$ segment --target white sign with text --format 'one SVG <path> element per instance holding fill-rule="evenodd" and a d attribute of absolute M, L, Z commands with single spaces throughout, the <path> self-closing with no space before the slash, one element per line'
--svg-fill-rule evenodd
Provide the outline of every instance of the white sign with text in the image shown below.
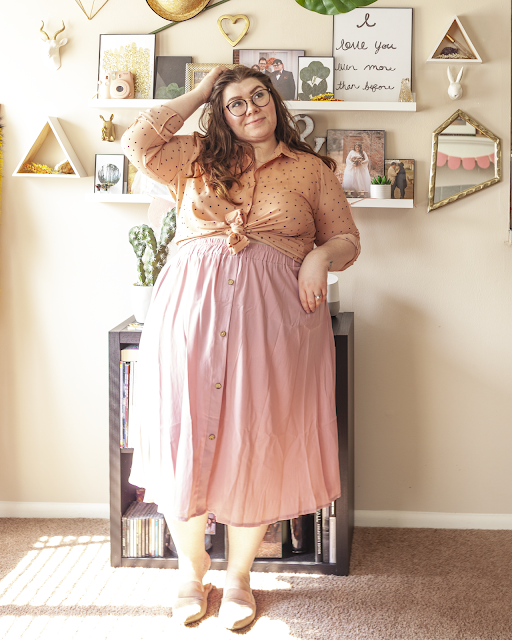
<path fill-rule="evenodd" d="M 374 8 L 367 7 L 355 9 L 345 14 L 334 15 L 333 44 L 333 55 L 335 59 L 334 94 L 335 98 L 347 101 L 380 101 L 385 102 L 398 101 L 402 80 L 409 79 L 412 88 L 412 8 Z"/>

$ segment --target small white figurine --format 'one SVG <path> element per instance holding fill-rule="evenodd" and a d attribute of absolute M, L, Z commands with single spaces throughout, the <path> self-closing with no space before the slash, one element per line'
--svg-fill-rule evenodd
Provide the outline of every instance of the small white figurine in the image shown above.
<path fill-rule="evenodd" d="M 47 51 L 48 60 L 54 70 L 58 70 L 61 66 L 59 49 L 67 43 L 67 38 L 63 38 L 58 43 L 56 40 L 57 35 L 61 33 L 66 29 L 64 23 L 62 20 L 63 27 L 54 34 L 53 38 L 50 38 L 47 33 L 43 31 L 44 21 L 42 21 L 42 25 L 40 31 L 47 39 L 43 41 Z"/>
<path fill-rule="evenodd" d="M 447 69 L 447 73 L 450 84 L 448 89 L 448 93 L 449 97 L 453 100 L 457 100 L 461 98 L 463 94 L 463 90 L 460 81 L 462 77 L 463 73 L 463 66 L 460 70 L 455 81 L 451 70 L 449 66 Z"/>

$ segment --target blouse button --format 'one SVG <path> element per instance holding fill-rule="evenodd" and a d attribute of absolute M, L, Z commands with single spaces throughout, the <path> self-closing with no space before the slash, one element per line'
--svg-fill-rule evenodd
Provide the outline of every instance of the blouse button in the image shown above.
<path fill-rule="evenodd" d="M 221 331 L 220 334 L 221 337 L 225 337 L 226 336 L 226 332 L 225 331 Z"/>
<path fill-rule="evenodd" d="M 219 383 L 218 383 L 214 386 L 218 389 L 219 389 L 223 386 Z"/>
<path fill-rule="evenodd" d="M 209 437 L 210 440 L 214 440 L 216 436 L 214 434 L 210 434 Z"/>
<path fill-rule="evenodd" d="M 232 285 L 234 284 L 234 280 L 230 279 L 228 281 L 228 285 Z"/>

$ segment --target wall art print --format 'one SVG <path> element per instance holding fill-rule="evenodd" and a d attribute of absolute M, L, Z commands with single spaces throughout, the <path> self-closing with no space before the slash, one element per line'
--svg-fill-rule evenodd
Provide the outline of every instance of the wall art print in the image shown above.
<path fill-rule="evenodd" d="M 123 154 L 96 154 L 95 159 L 95 168 L 94 189 L 95 193 L 106 193 L 114 195 L 119 195 L 126 192 L 126 182 L 127 178 L 126 165 L 127 160 Z"/>
<path fill-rule="evenodd" d="M 333 55 L 335 59 L 335 72 L 334 93 L 337 100 L 370 102 L 375 101 L 390 102 L 399 100 L 402 78 L 412 79 L 412 26 L 413 12 L 412 8 L 381 8 L 365 7 L 334 16 L 333 35 Z"/>
<path fill-rule="evenodd" d="M 185 93 L 186 73 L 186 63 L 192 63 L 192 56 L 157 56 L 156 60 L 155 83 L 154 98 L 171 100 Z"/>
<path fill-rule="evenodd" d="M 298 73 L 299 77 L 298 96 L 298 100 L 303 101 L 308 101 L 312 98 L 327 93 L 333 93 L 334 83 L 334 57 L 326 57 L 300 56 L 298 60 Z"/>
<path fill-rule="evenodd" d="M 284 100 L 296 100 L 299 83 L 298 71 L 299 57 L 304 56 L 304 50 L 280 50 L 259 49 L 255 50 L 243 49 L 233 49 L 233 63 L 238 64 L 257 69 L 269 76 L 274 86 Z"/>
<path fill-rule="evenodd" d="M 134 88 L 135 98 L 146 99 L 151 99 L 153 95 L 154 79 L 155 46 L 156 38 L 155 34 L 124 35 L 100 34 L 98 82 L 102 80 L 106 75 L 115 71 L 130 71 L 134 77 Z"/>
<path fill-rule="evenodd" d="M 371 180 L 375 177 L 383 175 L 385 166 L 385 130 L 327 130 L 327 154 L 337 162 L 336 176 L 341 183 L 348 197 L 369 197 Z"/>

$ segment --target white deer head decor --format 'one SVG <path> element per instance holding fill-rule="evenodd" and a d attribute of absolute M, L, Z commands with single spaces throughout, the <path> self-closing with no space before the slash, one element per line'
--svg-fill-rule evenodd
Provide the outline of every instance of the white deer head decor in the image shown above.
<path fill-rule="evenodd" d="M 64 38 L 57 42 L 56 37 L 66 29 L 63 21 L 63 27 L 54 34 L 53 38 L 50 38 L 47 33 L 43 31 L 44 21 L 42 21 L 42 25 L 40 29 L 41 33 L 47 38 L 43 41 L 46 48 L 49 62 L 54 70 L 58 70 L 61 66 L 60 57 L 60 47 L 64 46 L 67 42 L 67 38 Z"/>

